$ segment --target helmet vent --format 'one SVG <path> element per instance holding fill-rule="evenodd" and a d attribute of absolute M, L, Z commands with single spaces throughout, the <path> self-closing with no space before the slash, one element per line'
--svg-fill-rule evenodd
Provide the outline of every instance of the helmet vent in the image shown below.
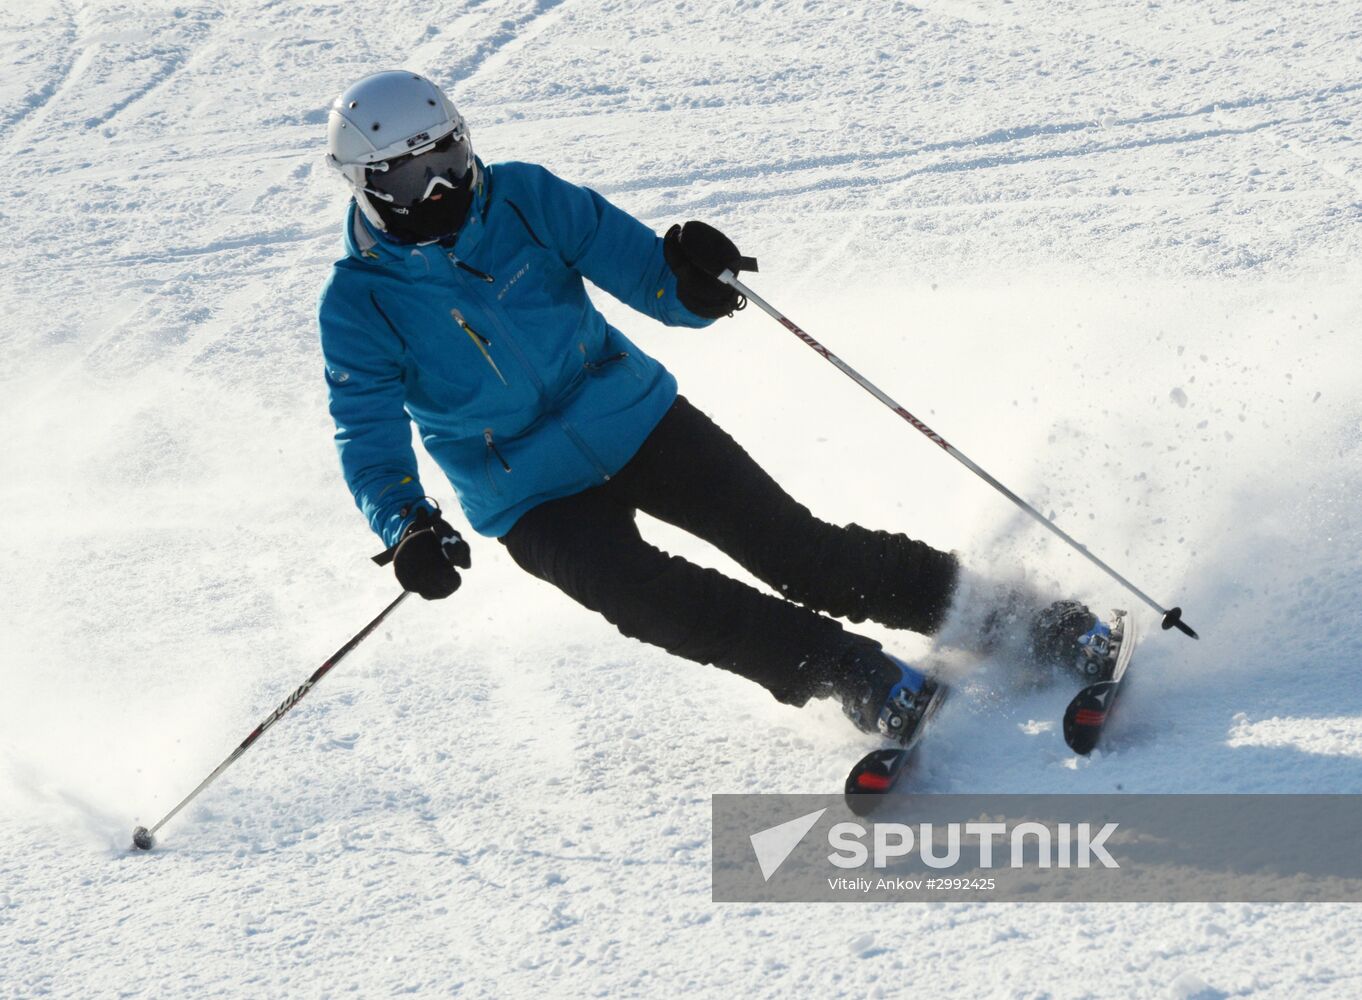
<path fill-rule="evenodd" d="M 358 107 L 358 102 L 352 99 L 348 106 L 350 109 L 354 109 Z"/>
<path fill-rule="evenodd" d="M 376 132 L 380 130 L 380 123 L 376 122 L 372 124 L 371 129 Z"/>

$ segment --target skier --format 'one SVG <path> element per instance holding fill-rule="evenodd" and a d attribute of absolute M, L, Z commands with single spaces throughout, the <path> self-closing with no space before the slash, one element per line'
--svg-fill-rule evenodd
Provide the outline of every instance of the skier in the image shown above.
<path fill-rule="evenodd" d="M 452 595 L 471 562 L 469 546 L 424 493 L 411 444 L 411 423 L 450 482 L 474 531 L 500 540 L 518 565 L 605 617 L 624 634 L 752 679 L 787 704 L 834 696 L 859 729 L 907 742 L 937 689 L 931 679 L 834 620 L 874 621 L 939 637 L 949 617 L 974 648 L 990 648 L 1017 636 L 1035 660 L 1076 663 L 1106 626 L 1076 601 L 1050 605 L 963 571 L 955 556 L 899 534 L 825 523 L 790 497 L 734 440 L 685 398 L 669 372 L 606 321 L 587 296 L 583 278 L 649 317 L 671 326 L 702 328 L 746 305 L 718 273 L 756 268 L 723 233 L 700 220 L 672 226 L 662 238 L 599 195 L 528 162 L 486 164 L 474 155 L 465 121 L 438 86 L 411 71 L 388 71 L 361 78 L 334 100 L 329 116 L 329 161 L 351 186 L 344 258 L 336 263 L 318 306 L 325 371 L 343 473 L 358 506 L 387 547 L 400 585 L 432 601 Z M 652 546 L 634 523 L 639 509 L 707 540 L 783 595 L 777 598 Z"/>

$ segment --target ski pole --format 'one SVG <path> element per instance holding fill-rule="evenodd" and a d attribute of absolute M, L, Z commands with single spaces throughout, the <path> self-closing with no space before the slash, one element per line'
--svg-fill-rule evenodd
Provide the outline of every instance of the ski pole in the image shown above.
<path fill-rule="evenodd" d="M 154 834 L 246 752 L 253 743 L 290 710 L 336 665 L 380 625 L 383 621 L 412 592 L 404 590 L 401 594 L 331 656 L 296 690 L 292 693 L 248 735 L 236 749 L 186 797 L 150 829 L 138 825 L 133 832 L 133 844 L 137 849 L 150 850 L 154 845 Z"/>
<path fill-rule="evenodd" d="M 727 269 L 718 275 L 719 280 L 729 285 L 765 312 L 890 409 L 1042 525 L 1091 562 L 1128 591 L 1162 616 L 1162 627 L 1166 630 L 1175 628 L 1194 639 L 1199 638 L 1198 634 L 1182 620 L 1181 607 L 1165 608 L 1016 494 L 948 442 L 940 435 L 877 387 L 740 281 L 732 271 Z"/>

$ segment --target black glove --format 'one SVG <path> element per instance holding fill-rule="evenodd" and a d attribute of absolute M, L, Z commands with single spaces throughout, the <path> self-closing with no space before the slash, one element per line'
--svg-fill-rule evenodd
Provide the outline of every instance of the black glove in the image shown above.
<path fill-rule="evenodd" d="M 756 260 L 741 255 L 734 243 L 717 229 L 701 221 L 691 220 L 682 225 L 673 225 L 664 236 L 664 258 L 676 277 L 678 299 L 687 309 L 701 317 L 715 319 L 729 314 L 745 305 L 743 298 L 733 287 L 720 281 L 717 276 L 726 269 L 736 274 L 743 270 L 757 271 Z"/>
<path fill-rule="evenodd" d="M 405 590 L 414 592 L 428 600 L 444 599 L 454 593 L 460 585 L 461 579 L 456 567 L 467 569 L 471 567 L 471 550 L 458 532 L 437 513 L 432 513 L 422 508 L 417 511 L 396 548 L 393 558 L 394 570 L 398 581 Z"/>

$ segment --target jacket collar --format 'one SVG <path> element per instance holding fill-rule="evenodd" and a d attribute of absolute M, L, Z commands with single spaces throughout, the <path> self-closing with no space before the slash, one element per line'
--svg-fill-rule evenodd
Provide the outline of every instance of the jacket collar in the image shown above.
<path fill-rule="evenodd" d="M 419 271 L 429 271 L 434 255 L 442 256 L 452 250 L 456 258 L 465 259 L 475 251 L 485 233 L 487 208 L 490 203 L 491 171 L 478 160 L 478 185 L 466 219 L 451 249 L 435 244 L 414 245 L 397 242 L 375 227 L 359 209 L 354 200 L 350 201 L 344 235 L 345 248 L 349 257 L 376 265 L 405 267 Z"/>

